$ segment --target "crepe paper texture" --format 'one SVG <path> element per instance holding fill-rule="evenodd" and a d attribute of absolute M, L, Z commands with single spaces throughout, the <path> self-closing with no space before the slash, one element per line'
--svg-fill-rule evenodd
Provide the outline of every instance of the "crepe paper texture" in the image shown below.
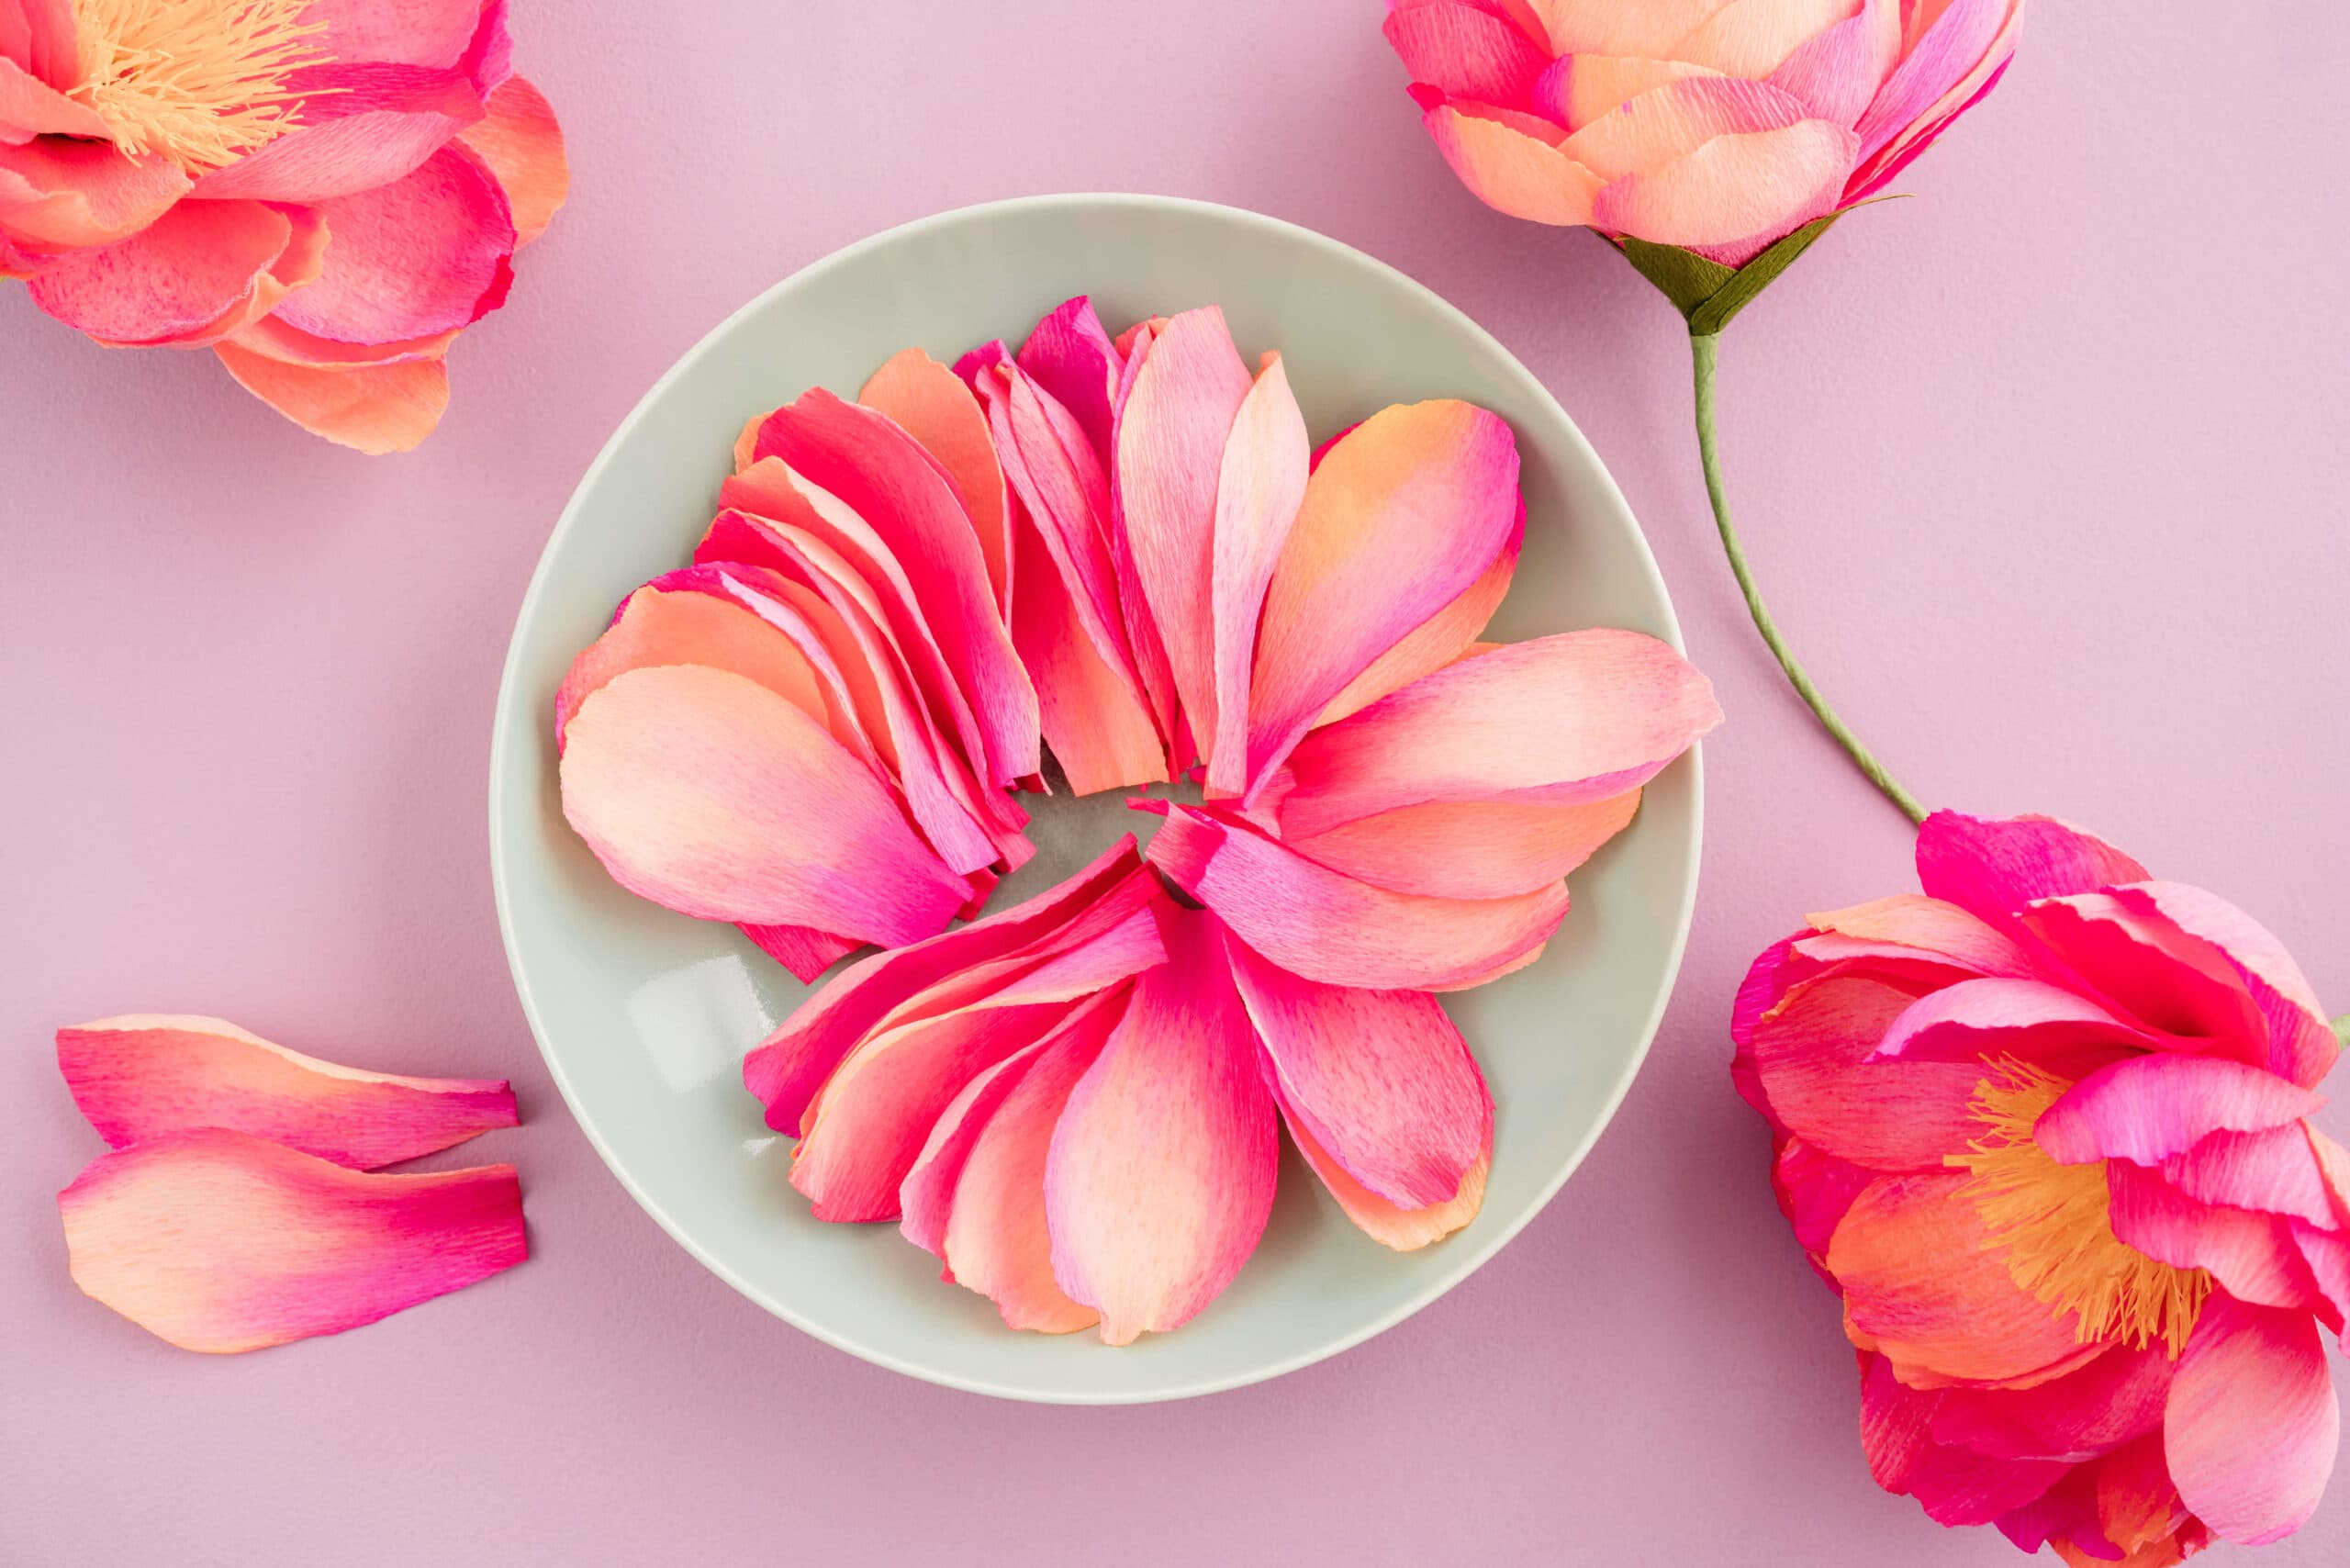
<path fill-rule="evenodd" d="M 1717 446 L 1714 401 L 1719 333 L 1843 214 L 1866 203 L 2001 79 L 2014 53 L 2024 0 L 1390 0 L 1384 33 L 1413 77 L 1409 90 L 1433 140 L 1472 193 L 1500 211 L 1547 224 L 1589 227 L 1606 236 L 1685 319 L 1691 337 L 1701 461 L 1720 539 L 1755 625 L 1799 697 L 1872 783 L 1915 823 L 1926 811 L 1867 748 L 1811 681 L 1765 606 L 1731 520 Z"/>
<path fill-rule="evenodd" d="M 459 331 L 506 300 L 515 252 L 544 230 L 568 187 L 563 137 L 545 97 L 514 71 L 502 0 L 0 0 L 0 276 L 25 279 L 39 308 L 106 346 L 210 348 L 239 383 L 308 431 L 370 454 L 411 448 L 434 428 L 448 401 L 445 353 Z"/>
<path fill-rule="evenodd" d="M 505 1081 L 425 1079 L 364 1071 L 297 1053 L 215 1017 L 148 1014 L 112 1018 L 57 1031 L 59 1067 L 80 1110 L 110 1146 L 118 1148 L 166 1133 L 204 1126 L 244 1132 L 355 1170 L 370 1170 L 422 1157 L 518 1121 L 513 1092 Z"/>
<path fill-rule="evenodd" d="M 364 1174 L 248 1134 L 217 1127 L 163 1133 L 95 1159 L 59 1197 L 73 1279 L 86 1294 L 175 1346 L 207 1353 L 241 1352 L 352 1328 L 477 1282 L 525 1260 L 528 1249 L 515 1170 L 509 1164 L 418 1174 Z"/>
<path fill-rule="evenodd" d="M 1493 1108 L 1472 1056 L 1433 993 L 1486 983 L 1538 959 L 1570 907 L 1564 877 L 1633 820 L 1643 785 L 1722 718 L 1707 681 L 1668 644 L 1636 633 L 1589 629 L 1509 645 L 1479 641 L 1509 587 L 1528 524 L 1514 435 L 1493 413 L 1450 398 L 1385 408 L 1315 442 L 1277 350 L 1246 357 L 1213 304 L 1149 318 L 1113 335 L 1082 296 L 1048 312 L 1023 344 L 981 343 L 949 363 L 911 347 L 878 366 L 850 403 L 820 387 L 731 431 L 733 469 L 692 561 L 629 594 L 554 695 L 560 794 L 567 821 L 620 884 L 677 913 L 733 924 L 802 980 L 873 945 L 745 1056 L 744 1083 L 795 1148 L 790 1179 L 822 1221 L 892 1221 L 1016 1327 L 1128 1341 L 1185 1322 L 1230 1283 L 1265 1224 L 1283 1126 L 1336 1202 L 1374 1240 L 1401 1250 L 1432 1244 L 1474 1217 L 1492 1156 Z M 1145 855 L 1130 834 L 1062 884 L 1007 911 L 983 913 L 991 888 L 1034 854 L 1020 799 L 1047 787 L 1071 791 L 1196 785 L 1198 805 L 1147 795 L 1128 803 L 1164 819 Z"/>
<path fill-rule="evenodd" d="M 2350 1154 L 2307 1122 L 2344 1046 L 2277 939 L 2214 894 L 2159 879 L 2104 841 L 2047 817 L 1985 820 L 1938 811 L 1920 825 L 1916 861 L 1921 890 L 1818 915 L 1760 957 L 1740 992 L 1732 1025 L 1736 1087 L 1771 1126 L 1779 1204 L 1812 1266 L 1838 1294 L 1860 1365 L 1862 1443 L 1874 1478 L 1947 1526 L 1993 1524 L 2026 1552 L 2052 1544 L 2067 1563 L 2174 1564 L 2216 1540 L 2259 1545 L 2293 1533 L 2315 1509 L 2337 1456 L 2339 1413 L 2323 1344 L 2350 1320 Z"/>

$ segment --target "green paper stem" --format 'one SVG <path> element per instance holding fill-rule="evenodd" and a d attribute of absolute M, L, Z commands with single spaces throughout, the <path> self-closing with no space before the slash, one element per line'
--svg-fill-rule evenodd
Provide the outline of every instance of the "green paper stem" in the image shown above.
<path fill-rule="evenodd" d="M 1868 779 L 1914 823 L 1921 823 L 1927 812 L 1918 801 L 1889 774 L 1828 702 L 1788 646 L 1760 594 L 1731 518 L 1718 458 L 1715 417 L 1715 392 L 1718 336 L 1714 333 L 1693 333 L 1691 340 L 1695 375 L 1695 418 L 1703 470 L 1722 545 L 1755 626 L 1798 696 Z"/>

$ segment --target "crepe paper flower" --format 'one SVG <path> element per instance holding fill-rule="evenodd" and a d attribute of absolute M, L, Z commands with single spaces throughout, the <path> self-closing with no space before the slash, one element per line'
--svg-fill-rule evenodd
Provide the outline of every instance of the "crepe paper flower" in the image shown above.
<path fill-rule="evenodd" d="M 2027 1552 L 2051 1542 L 2068 1563 L 2175 1564 L 2216 1539 L 2255 1545 L 2289 1535 L 2315 1508 L 2336 1456 L 2339 1415 L 2322 1339 L 2350 1318 L 2350 1154 L 2308 1123 L 2350 1019 L 2329 1025 L 2300 969 L 2275 937 L 2214 894 L 2157 879 L 2109 844 L 2048 818 L 1982 820 L 1938 811 L 1920 826 L 1916 861 L 1922 890 L 1820 915 L 1760 957 L 1740 994 L 1733 1026 L 1738 1089 L 1772 1126 L 1779 1204 L 1814 1267 L 1839 1294 L 1862 1372 L 1862 1439 L 1874 1477 L 1946 1525 L 1993 1523 Z"/>
<path fill-rule="evenodd" d="M 371 454 L 412 447 L 434 427 L 448 400 L 443 356 L 459 330 L 505 301 L 514 251 L 542 232 L 566 194 L 562 135 L 543 95 L 513 72 L 502 0 L 0 0 L 0 275 L 25 279 L 38 307 L 105 345 L 211 348 L 238 382 L 309 431 Z"/>
<path fill-rule="evenodd" d="M 1010 1327 L 1058 1333 L 1096 1327 L 1111 1344 L 1181 1326 L 1225 1289 L 1254 1249 L 1273 1200 L 1281 1124 L 1347 1214 L 1371 1237 L 1398 1250 L 1428 1245 L 1475 1216 L 1492 1153 L 1492 1102 L 1466 1044 L 1428 993 L 1328 986 L 1288 972 L 1246 945 L 1211 912 L 1187 909 L 1169 899 L 1129 837 L 1065 882 L 1008 911 L 849 968 L 745 1058 L 745 1085 L 765 1103 L 769 1125 L 799 1138 L 790 1178 L 824 1221 L 899 1220 L 903 1235 L 942 1259 L 945 1278 L 990 1297 Z"/>
<path fill-rule="evenodd" d="M 418 1174 L 364 1174 L 241 1131 L 198 1126 L 150 1137 L 94 1160 L 59 1197 L 73 1279 L 86 1294 L 177 1347 L 209 1353 L 241 1352 L 352 1328 L 477 1282 L 523 1260 L 529 1254 L 516 1176 L 510 1164 Z"/>
<path fill-rule="evenodd" d="M 1861 743 L 1809 679 L 1766 609 L 1731 521 L 1716 442 L 1715 387 L 1720 331 L 1840 217 L 1870 199 L 1998 82 L 2013 55 L 2024 0 L 1390 0 L 1384 33 L 1414 77 L 1410 90 L 1433 140 L 1472 193 L 1500 211 L 1546 224 L 1589 227 L 1605 235 L 1685 319 L 1691 335 L 1700 454 L 1719 535 L 1754 623 L 1800 697 L 1870 780 L 1915 823 L 1925 812 Z"/>
<path fill-rule="evenodd" d="M 220 1019 L 196 1016 L 143 1014 L 112 1018 L 59 1030 L 56 1038 L 60 1069 L 78 1107 L 109 1145 L 118 1149 L 165 1133 L 204 1126 L 248 1133 L 352 1169 L 367 1170 L 416 1159 L 518 1122 L 513 1092 L 507 1081 L 418 1078 L 364 1071 L 294 1052 Z"/>

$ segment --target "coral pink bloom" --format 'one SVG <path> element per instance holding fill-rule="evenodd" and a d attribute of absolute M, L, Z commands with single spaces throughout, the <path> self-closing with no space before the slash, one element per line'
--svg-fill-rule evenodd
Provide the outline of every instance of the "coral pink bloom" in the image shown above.
<path fill-rule="evenodd" d="M 1938 812 L 1919 830 L 1917 867 L 1924 890 L 1822 915 L 1762 956 L 1740 992 L 1733 1025 L 1738 1088 L 1772 1125 L 1779 1202 L 1807 1256 L 1842 1299 L 1846 1332 L 1861 1355 L 1863 1441 L 1874 1477 L 1946 1525 L 1994 1523 L 2027 1551 L 2052 1541 L 2067 1562 L 2164 1568 L 2217 1539 L 2257 1544 L 2291 1533 L 2314 1510 L 2335 1458 L 2339 1416 L 2320 1331 L 2342 1334 L 2350 1307 L 2350 1155 L 2306 1121 L 2340 1048 L 2303 977 L 2274 936 L 2209 892 L 2165 881 L 2098 839 L 2042 817 L 1991 822 Z"/>
<path fill-rule="evenodd" d="M 408 448 L 431 431 L 448 399 L 443 354 L 458 331 L 505 300 L 514 250 L 542 231 L 565 195 L 562 137 L 544 97 L 513 72 L 501 0 L 0 0 L 0 274 L 26 278 L 39 308 L 106 345 L 211 348 L 239 382 L 308 430 L 368 453 Z"/>
<path fill-rule="evenodd" d="M 1414 76 L 1411 92 L 1439 150 L 1475 196 L 1511 216 L 1675 245 L 1735 267 L 1794 229 L 1876 191 L 1994 85 L 2013 53 L 2023 0 L 1391 0 L 1384 32 Z"/>

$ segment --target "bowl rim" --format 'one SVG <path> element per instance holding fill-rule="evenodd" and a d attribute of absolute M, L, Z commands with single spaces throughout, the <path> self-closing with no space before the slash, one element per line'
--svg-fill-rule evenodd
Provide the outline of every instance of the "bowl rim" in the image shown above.
<path fill-rule="evenodd" d="M 1539 377 L 1480 323 L 1432 289 L 1393 265 L 1317 230 L 1250 209 L 1193 198 L 1125 192 L 1071 192 L 1015 196 L 949 208 L 881 230 L 817 258 L 763 289 L 703 334 L 646 388 L 583 472 L 548 535 L 520 601 L 500 673 L 492 724 L 487 805 L 491 879 L 500 936 L 517 998 L 556 1090 L 598 1157 L 632 1199 L 687 1253 L 741 1294 L 808 1336 L 874 1365 L 935 1385 L 1019 1402 L 1078 1406 L 1154 1404 L 1199 1397 L 1272 1380 L 1351 1350 L 1425 1309 L 1499 1253 L 1552 1202 L 1612 1123 L 1647 1058 L 1677 985 L 1694 917 L 1704 836 L 1705 794 L 1701 742 L 1686 752 L 1691 812 L 1673 935 L 1658 989 L 1631 1050 L 1589 1128 L 1535 1196 L 1511 1215 L 1483 1215 L 1484 1233 L 1422 1288 L 1385 1312 L 1318 1345 L 1265 1363 L 1168 1388 L 1136 1390 L 1040 1390 L 914 1362 L 799 1312 L 747 1279 L 708 1249 L 636 1181 L 577 1093 L 549 1036 L 521 959 L 509 888 L 509 841 L 501 820 L 513 770 L 525 765 L 508 745 L 527 634 L 539 613 L 554 561 L 580 518 L 584 498 L 596 487 L 627 438 L 667 391 L 771 299 L 826 273 L 858 264 L 867 254 L 924 231 L 1009 214 L 1065 209 L 1131 209 L 1178 213 L 1271 231 L 1344 263 L 1370 269 L 1419 299 L 1494 353 L 1527 395 L 1554 411 L 1631 526 L 1638 558 L 1663 609 L 1662 640 L 1686 653 L 1670 591 L 1628 498 L 1580 428 Z"/>

